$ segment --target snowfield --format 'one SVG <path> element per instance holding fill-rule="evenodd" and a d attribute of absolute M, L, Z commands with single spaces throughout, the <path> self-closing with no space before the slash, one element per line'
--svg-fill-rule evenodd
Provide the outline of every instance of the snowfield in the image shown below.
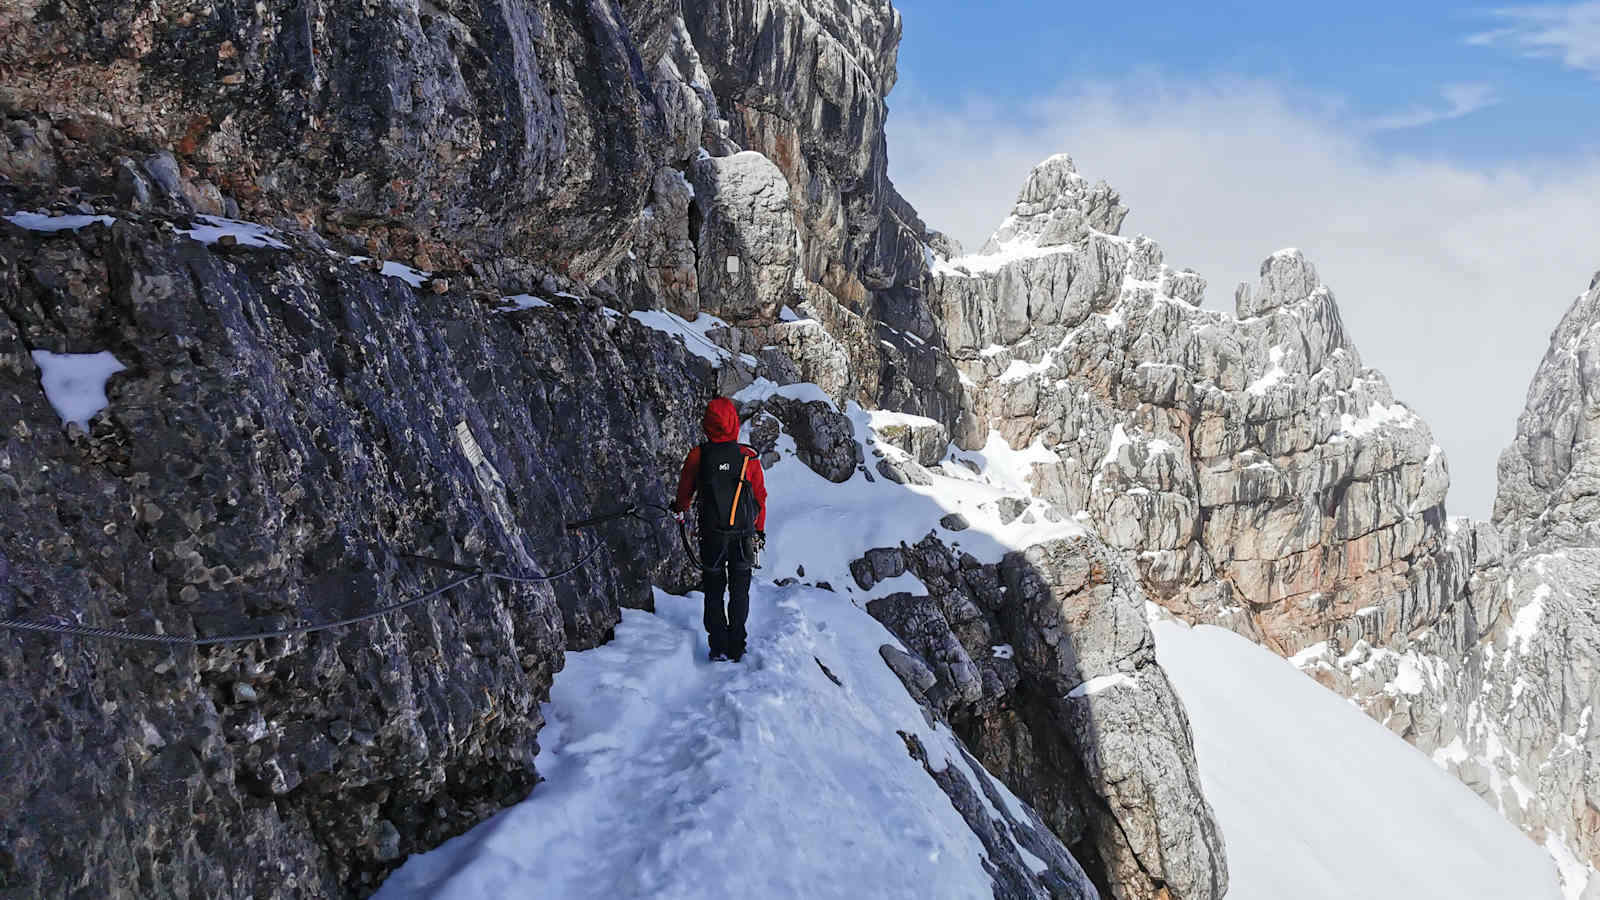
<path fill-rule="evenodd" d="M 1231 879 L 1228 900 L 1418 900 L 1560 900 L 1554 860 L 1457 779 L 1353 705 L 1324 688 L 1278 656 L 1225 629 L 1208 626 L 1192 628 L 1162 616 L 1153 622 L 1159 656 L 1190 717 L 1203 787 L 1225 836 Z"/>

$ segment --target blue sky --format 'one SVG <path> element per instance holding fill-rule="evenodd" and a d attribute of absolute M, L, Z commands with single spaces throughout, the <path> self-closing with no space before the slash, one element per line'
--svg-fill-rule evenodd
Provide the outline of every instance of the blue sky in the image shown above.
<path fill-rule="evenodd" d="M 1570 29 L 1573 42 L 1591 41 L 1600 48 L 1600 4 L 1471 7 L 1423 2 L 1157 4 L 1153 3 L 1043 4 L 1005 0 L 984 4 L 904 0 L 905 37 L 900 54 L 901 89 L 949 99 L 975 93 L 995 98 L 1023 99 L 1042 86 L 1104 78 L 1143 68 L 1173 79 L 1226 75 L 1273 82 L 1374 132 L 1374 146 L 1391 153 L 1447 156 L 1479 162 L 1565 156 L 1600 139 L 1596 72 L 1529 57 L 1528 40 L 1555 15 L 1553 25 Z M 1406 114 L 1459 112 L 1483 104 L 1470 113 L 1410 127 L 1395 127 Z M 1442 92 L 1466 87 L 1473 102 L 1453 108 Z"/>
<path fill-rule="evenodd" d="M 1363 361 L 1386 374 L 1397 396 L 1428 420 L 1451 465 L 1450 513 L 1489 517 L 1499 453 L 1512 439 L 1530 379 L 1562 314 L 1600 266 L 1600 2 L 1454 8 L 1430 3 L 1258 4 L 1029 4 L 1002 0 L 980 6 L 929 0 L 899 0 L 904 20 L 899 83 L 888 99 L 890 176 L 927 222 L 975 250 L 1006 214 L 1031 166 L 1052 153 L 1069 152 L 1086 178 L 1108 180 L 1132 210 L 1122 231 L 1154 238 L 1175 267 L 1193 267 L 1208 279 L 1207 306 L 1231 311 L 1234 285 L 1255 280 L 1261 259 L 1283 246 L 1303 249 L 1333 292 Z"/>

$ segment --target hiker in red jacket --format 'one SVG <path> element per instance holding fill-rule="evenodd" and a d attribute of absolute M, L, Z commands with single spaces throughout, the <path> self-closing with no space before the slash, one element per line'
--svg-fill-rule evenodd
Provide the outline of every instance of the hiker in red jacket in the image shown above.
<path fill-rule="evenodd" d="M 752 568 L 765 541 L 766 491 L 762 467 L 756 450 L 738 442 L 740 422 L 733 401 L 719 396 L 708 404 L 702 422 L 707 441 L 690 451 L 683 466 L 673 511 L 682 517 L 698 494 L 698 527 L 703 574 L 704 616 L 711 660 L 740 660 L 744 654 Z M 729 596 L 724 610 L 724 590 Z"/>

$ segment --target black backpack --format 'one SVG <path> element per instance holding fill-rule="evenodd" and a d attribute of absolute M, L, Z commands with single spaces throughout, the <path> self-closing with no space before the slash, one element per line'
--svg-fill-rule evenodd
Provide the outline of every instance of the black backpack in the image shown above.
<path fill-rule="evenodd" d="M 700 459 L 696 482 L 699 499 L 699 532 L 703 538 L 716 534 L 750 534 L 754 532 L 758 506 L 748 479 L 748 466 L 759 466 L 760 462 L 746 453 L 743 445 L 736 441 L 702 443 L 700 447 Z"/>

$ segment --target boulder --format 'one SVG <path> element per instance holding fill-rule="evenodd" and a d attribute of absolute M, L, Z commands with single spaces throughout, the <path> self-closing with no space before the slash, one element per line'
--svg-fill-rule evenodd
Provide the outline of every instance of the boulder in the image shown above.
<path fill-rule="evenodd" d="M 886 458 L 878 461 L 875 468 L 884 478 L 897 484 L 909 484 L 921 486 L 928 486 L 934 484 L 931 475 L 925 468 L 913 461 Z"/>
<path fill-rule="evenodd" d="M 860 444 L 856 439 L 852 421 L 827 403 L 820 401 L 802 401 L 775 396 L 760 401 L 759 405 L 740 410 L 746 418 L 761 412 L 768 413 L 781 422 L 783 430 L 795 439 L 797 456 L 809 467 L 823 477 L 836 483 L 848 481 L 865 459 Z"/>
<path fill-rule="evenodd" d="M 702 307 L 735 324 L 762 324 L 776 321 L 780 309 L 787 301 L 798 258 L 795 227 L 788 186 L 781 171 L 768 158 L 752 150 L 725 157 L 696 159 L 689 173 L 694 187 L 694 205 L 700 224 L 695 240 Z"/>
<path fill-rule="evenodd" d="M 816 319 L 808 318 L 776 324 L 771 330 L 773 343 L 793 361 L 797 369 L 797 380 L 816 384 L 837 403 L 842 404 L 855 396 L 855 391 L 850 355 L 844 344 Z"/>
<path fill-rule="evenodd" d="M 873 432 L 879 441 L 898 448 L 910 455 L 920 465 L 926 467 L 937 465 L 946 455 L 950 442 L 948 430 L 940 422 L 919 417 L 903 416 L 886 419 L 884 424 L 874 425 Z"/>

